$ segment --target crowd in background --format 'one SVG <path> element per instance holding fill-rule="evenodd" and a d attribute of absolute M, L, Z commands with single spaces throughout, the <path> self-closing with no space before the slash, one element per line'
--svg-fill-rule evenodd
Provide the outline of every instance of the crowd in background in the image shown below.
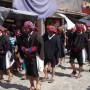
<path fill-rule="evenodd" d="M 10 82 L 12 79 L 13 74 L 13 70 L 15 70 L 22 74 L 22 80 L 25 80 L 27 75 L 28 77 L 29 75 L 30 86 L 29 90 L 40 90 L 40 83 L 38 70 L 37 65 L 37 60 L 36 56 L 39 56 L 44 62 L 44 69 L 43 71 L 45 75 L 41 81 L 43 81 L 41 82 L 47 81 L 50 83 L 52 83 L 55 79 L 54 80 L 55 71 L 55 67 L 57 66 L 61 66 L 65 56 L 67 55 L 69 56 L 71 68 L 73 69 L 71 76 L 75 76 L 78 78 L 82 77 L 81 76 L 81 72 L 84 70 L 83 65 L 86 59 L 90 64 L 90 27 L 87 27 L 83 24 L 77 23 L 75 27 L 70 30 L 68 30 L 65 32 L 63 27 L 56 27 L 53 25 L 48 25 L 47 24 L 45 33 L 42 37 L 38 32 L 38 31 L 35 26 L 31 21 L 26 21 L 23 26 L 22 29 L 18 29 L 13 33 L 11 33 L 8 29 L 3 27 L 4 26 L 0 26 L 0 80 L 3 80 L 3 73 L 7 71 L 8 76 L 8 80 L 6 81 Z M 79 68 L 79 72 L 77 72 L 77 70 L 75 66 L 75 59 L 77 59 L 78 64 Z M 48 77 L 48 73 L 51 73 L 51 77 Z M 7 60 L 6 56 L 8 56 L 9 61 L 8 63 Z M 67 53 L 65 53 L 65 50 L 67 50 Z M 36 84 L 34 84 L 34 81 L 36 81 Z M 85 59 L 84 57 L 85 54 Z M 9 66 L 8 64 L 9 63 Z"/>

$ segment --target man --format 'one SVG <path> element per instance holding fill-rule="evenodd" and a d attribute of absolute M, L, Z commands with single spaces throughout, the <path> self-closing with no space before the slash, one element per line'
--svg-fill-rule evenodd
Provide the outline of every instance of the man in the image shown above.
<path fill-rule="evenodd" d="M 71 33 L 72 34 L 71 37 L 72 35 L 71 39 L 72 37 L 70 48 L 70 61 L 72 69 L 73 69 L 72 76 L 74 76 L 78 73 L 77 72 L 75 65 L 75 61 L 74 63 L 75 59 L 77 59 L 79 67 L 79 72 L 77 76 L 77 78 L 81 77 L 81 73 L 83 65 L 83 60 L 82 51 L 84 47 L 85 49 L 85 38 L 82 32 L 84 29 L 80 24 L 77 24 L 76 26 L 76 30 L 72 30 L 75 32 Z"/>
<path fill-rule="evenodd" d="M 59 58 L 59 65 L 63 70 L 64 68 L 62 64 L 65 60 L 65 49 L 64 51 L 65 47 L 65 36 L 64 29 L 62 27 L 58 27 L 58 35 L 60 39 L 60 46 L 61 50 L 58 52 L 60 52 L 59 55 L 60 53 Z"/>
<path fill-rule="evenodd" d="M 45 68 L 44 70 L 45 76 L 44 80 L 46 81 L 48 78 L 48 70 L 50 67 L 51 65 L 51 75 L 52 75 L 49 81 L 49 83 L 52 83 L 54 80 L 54 72 L 55 66 L 58 62 L 58 57 L 59 53 L 58 55 L 60 47 L 59 46 L 60 43 L 58 42 L 60 42 L 59 39 L 58 35 L 57 34 L 57 28 L 56 30 L 55 26 L 49 25 L 45 28 L 47 29 L 47 33 L 45 33 L 44 37 L 43 35 L 44 43 L 44 50 L 45 58 L 44 62 Z"/>
<path fill-rule="evenodd" d="M 87 31 L 85 32 L 86 44 L 86 49 L 87 55 L 87 59 L 90 65 L 90 27 L 87 27 Z M 89 71 L 90 73 L 90 68 Z"/>
<path fill-rule="evenodd" d="M 36 86 L 36 89 L 36 90 L 41 88 L 37 86 L 39 85 L 39 76 L 37 67 L 36 56 L 38 54 L 40 54 L 41 44 L 41 42 L 39 38 L 38 33 L 35 28 L 35 25 L 30 21 L 26 21 L 24 24 L 24 29 L 23 34 L 22 45 L 21 45 L 23 53 L 23 57 L 25 61 L 26 69 L 26 73 L 29 77 L 30 83 L 31 85 L 30 90 L 34 90 L 35 88 L 35 86 Z M 34 83 L 34 80 L 36 80 L 36 85 L 33 85 L 35 84 Z"/>

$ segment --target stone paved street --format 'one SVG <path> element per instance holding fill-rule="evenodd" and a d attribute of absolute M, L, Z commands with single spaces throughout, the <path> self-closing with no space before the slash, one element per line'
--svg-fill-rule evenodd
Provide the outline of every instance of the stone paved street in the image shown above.
<path fill-rule="evenodd" d="M 82 72 L 82 77 L 78 79 L 71 77 L 70 76 L 71 71 L 72 73 L 70 66 L 68 62 L 68 59 L 65 59 L 65 63 L 63 64 L 65 67 L 65 69 L 61 69 L 60 67 L 56 67 L 56 72 L 55 81 L 53 83 L 43 82 L 41 84 L 41 90 L 90 90 L 90 72 L 88 72 L 88 70 L 90 66 L 87 65 L 89 64 L 84 65 L 84 70 L 86 71 Z M 9 83 L 5 82 L 5 81 L 2 83 L 0 83 L 0 90 L 28 90 L 29 85 L 29 81 L 27 80 L 21 81 L 19 76 L 14 76 L 12 81 Z M 43 73 L 40 73 L 40 76 L 43 77 Z M 5 75 L 4 77 L 6 81 L 7 77 L 7 76 Z"/>

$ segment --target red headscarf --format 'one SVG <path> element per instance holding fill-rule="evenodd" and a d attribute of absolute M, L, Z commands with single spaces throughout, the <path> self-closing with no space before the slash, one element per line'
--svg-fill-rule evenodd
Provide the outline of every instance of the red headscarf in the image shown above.
<path fill-rule="evenodd" d="M 57 33 L 57 30 L 55 26 L 49 25 L 47 27 L 48 32 L 49 31 L 55 33 Z"/>

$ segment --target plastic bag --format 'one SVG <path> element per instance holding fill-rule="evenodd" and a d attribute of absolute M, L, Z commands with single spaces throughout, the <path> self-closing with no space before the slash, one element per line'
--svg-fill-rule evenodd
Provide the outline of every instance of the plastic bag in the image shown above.
<path fill-rule="evenodd" d="M 13 60 L 15 59 L 11 60 L 12 54 L 10 51 L 7 51 L 5 59 L 6 59 L 6 69 L 10 69 L 8 68 L 12 67 L 13 63 L 14 65 L 15 60 Z"/>
<path fill-rule="evenodd" d="M 36 56 L 37 64 L 37 68 L 39 72 L 43 72 L 44 68 L 44 60 L 43 60 L 38 56 Z"/>

